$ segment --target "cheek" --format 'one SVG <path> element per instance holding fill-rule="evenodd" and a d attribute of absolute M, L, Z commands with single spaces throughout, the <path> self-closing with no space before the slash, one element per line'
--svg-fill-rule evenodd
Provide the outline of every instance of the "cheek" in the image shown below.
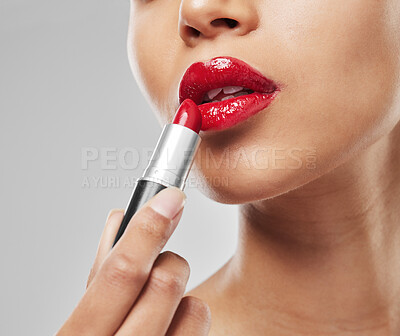
<path fill-rule="evenodd" d="M 160 6 L 157 0 L 141 6 L 140 8 L 132 7 L 130 21 L 128 37 L 128 52 L 130 64 L 135 78 L 148 101 L 155 111 L 174 111 L 177 106 L 170 106 L 169 97 L 176 95 L 176 88 L 173 84 L 176 79 L 177 67 L 178 63 L 177 56 L 177 52 L 180 44 L 179 37 L 177 33 L 179 9 L 179 2 L 175 1 L 168 1 L 169 6 Z M 168 115 L 162 114 L 157 117 L 167 118 Z"/>
<path fill-rule="evenodd" d="M 350 130 L 355 135 L 361 137 L 367 128 L 380 126 L 382 121 L 393 111 L 389 105 L 398 88 L 397 82 L 399 74 L 398 58 L 399 52 L 398 45 L 393 38 L 393 30 L 388 31 L 388 23 L 384 1 L 360 0 L 350 0 L 345 2 L 329 1 L 315 1 L 305 6 L 300 6 L 305 1 L 297 1 L 298 8 L 289 7 L 286 14 L 280 10 L 276 17 L 280 25 L 280 32 L 275 30 L 275 39 L 280 41 L 284 47 L 280 50 L 280 57 L 287 70 L 282 74 L 288 85 L 287 96 L 281 95 L 289 103 L 298 102 L 292 112 L 295 119 L 302 118 L 325 131 L 334 130 L 343 130 L 343 137 Z"/>
<path fill-rule="evenodd" d="M 372 143 L 392 129 L 399 119 L 399 112 L 397 98 L 399 90 L 399 66 L 398 27 L 392 21 L 399 23 L 400 13 L 396 10 L 397 16 L 388 20 L 386 2 L 369 0 L 350 0 L 345 2 L 329 1 L 283 1 L 283 7 L 271 7 L 273 20 L 265 29 L 270 31 L 269 37 L 274 41 L 273 46 L 280 63 L 279 72 L 275 76 L 287 84 L 273 113 L 264 119 L 263 126 L 270 131 L 268 141 L 292 146 L 296 143 L 305 146 L 313 146 L 317 148 L 321 164 L 328 169 L 337 165 L 361 148 Z"/>

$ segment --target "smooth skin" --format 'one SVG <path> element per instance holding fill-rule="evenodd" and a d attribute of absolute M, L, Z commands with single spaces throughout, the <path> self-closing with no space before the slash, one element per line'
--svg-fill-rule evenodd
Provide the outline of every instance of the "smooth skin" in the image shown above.
<path fill-rule="evenodd" d="M 132 72 L 161 123 L 170 121 L 179 104 L 178 93 L 180 79 L 190 64 L 220 56 L 231 56 L 243 60 L 280 85 L 281 91 L 269 107 L 241 124 L 222 132 L 204 132 L 195 168 L 199 189 L 215 201 L 240 205 L 238 246 L 232 258 L 215 274 L 188 294 L 208 303 L 212 317 L 210 336 L 400 336 L 400 74 L 400 0 L 131 0 L 128 51 Z M 109 254 L 97 272 L 85 296 L 63 328 L 96 328 L 96 332 L 114 332 L 132 305 L 132 334 L 148 335 L 145 329 L 138 331 L 134 316 L 140 288 L 151 275 L 150 268 L 160 249 L 151 244 L 140 252 L 133 244 L 126 244 L 125 259 L 120 270 L 117 249 Z M 164 329 L 173 312 L 157 312 L 159 301 L 149 299 L 140 314 L 154 318 Z M 118 310 L 120 316 L 108 315 L 108 306 L 91 304 L 125 291 L 131 294 Z M 176 270 L 182 259 L 169 257 L 158 265 L 170 262 L 168 268 Z M 183 292 L 181 288 L 170 301 L 173 311 Z M 135 270 L 145 260 L 144 270 L 137 281 Z M 185 279 L 187 270 L 183 266 L 176 274 Z M 207 316 L 200 324 L 205 330 L 210 325 Z M 135 240 L 132 227 L 127 239 Z M 257 166 L 250 160 L 257 156 Z M 226 178 L 229 183 L 215 183 Z M 310 164 L 310 152 L 314 160 Z"/>
<path fill-rule="evenodd" d="M 179 222 L 183 209 L 185 195 L 178 188 L 167 188 L 154 197 L 139 211 L 132 218 L 124 234 L 111 251 L 111 247 L 123 217 L 123 210 L 113 210 L 109 215 L 99 245 L 96 257 L 88 279 L 87 290 L 72 314 L 56 335 L 115 336 L 141 335 L 152 336 L 166 335 L 171 336 L 182 336 L 187 335 L 200 336 L 207 335 L 210 327 L 210 312 L 208 306 L 198 298 L 187 296 L 183 297 L 189 274 L 189 264 L 181 257 L 171 252 L 160 252 Z"/>
<path fill-rule="evenodd" d="M 193 63 L 219 56 L 231 56 L 243 60 L 280 85 L 281 91 L 269 107 L 241 124 L 222 132 L 204 132 L 195 168 L 199 189 L 215 201 L 240 205 L 238 246 L 233 257 L 214 276 L 189 293 L 209 303 L 212 316 L 211 336 L 250 336 L 256 335 L 289 336 L 400 336 L 400 73 L 400 0 L 131 0 L 128 51 L 132 71 L 144 94 L 162 123 L 170 120 L 178 105 L 179 82 L 186 69 Z M 252 161 L 256 155 L 258 165 Z"/>

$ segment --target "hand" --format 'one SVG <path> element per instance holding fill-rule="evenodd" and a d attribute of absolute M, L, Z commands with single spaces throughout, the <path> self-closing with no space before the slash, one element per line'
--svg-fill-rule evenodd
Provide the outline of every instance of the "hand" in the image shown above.
<path fill-rule="evenodd" d="M 179 221 L 182 214 L 185 197 L 183 192 L 176 188 L 167 188 L 156 195 L 140 210 L 134 215 L 124 233 L 116 245 L 111 249 L 116 234 L 123 217 L 123 210 L 114 210 L 109 215 L 99 245 L 96 257 L 88 280 L 86 292 L 68 319 L 58 332 L 58 336 L 68 335 L 121 336 L 129 335 L 158 336 L 162 335 L 175 336 L 198 336 L 207 335 L 210 327 L 210 312 L 208 307 L 202 300 L 189 296 L 183 297 L 190 270 L 187 262 L 179 256 L 171 252 L 160 253 Z"/>

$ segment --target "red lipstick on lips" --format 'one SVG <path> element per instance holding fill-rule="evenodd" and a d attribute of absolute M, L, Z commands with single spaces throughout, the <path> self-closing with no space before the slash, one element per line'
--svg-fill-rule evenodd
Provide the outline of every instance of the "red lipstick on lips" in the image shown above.
<path fill-rule="evenodd" d="M 117 234 L 114 241 L 113 246 L 116 244 L 124 232 L 134 214 L 152 197 L 165 188 L 171 186 L 177 187 L 183 190 L 191 167 L 201 140 L 198 134 L 201 128 L 202 122 L 202 116 L 196 104 L 191 100 L 187 99 L 182 103 L 177 111 L 172 123 L 165 125 L 161 134 L 149 163 L 141 178 L 138 179 Z"/>
<path fill-rule="evenodd" d="M 186 99 L 192 99 L 198 106 L 202 115 L 202 125 L 201 130 L 221 130 L 229 128 L 245 120 L 269 106 L 279 92 L 278 85 L 264 76 L 259 72 L 243 61 L 232 57 L 217 57 L 207 61 L 194 63 L 187 69 L 181 81 L 179 91 L 179 99 L 181 103 Z"/>

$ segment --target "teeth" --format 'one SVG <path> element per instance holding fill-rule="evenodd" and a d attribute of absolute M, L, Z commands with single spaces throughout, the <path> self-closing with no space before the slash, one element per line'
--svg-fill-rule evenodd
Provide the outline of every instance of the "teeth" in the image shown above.
<path fill-rule="evenodd" d="M 249 94 L 248 92 L 237 92 L 239 93 L 235 93 L 234 96 L 235 97 L 237 97 Z"/>
<path fill-rule="evenodd" d="M 204 103 L 211 103 L 223 101 L 228 99 L 250 94 L 254 92 L 254 91 L 245 88 L 240 86 L 225 86 L 227 87 L 213 89 L 207 92 L 203 100 Z M 226 96 L 220 99 L 215 99 L 215 97 L 220 96 L 222 91 Z"/>
<path fill-rule="evenodd" d="M 244 89 L 242 88 L 244 87 L 238 86 L 227 86 L 223 88 L 224 95 L 225 94 L 231 94 L 236 93 Z"/>
<path fill-rule="evenodd" d="M 232 98 L 236 97 L 232 95 L 230 95 L 225 97 L 224 97 L 220 100 L 222 101 Z"/>
<path fill-rule="evenodd" d="M 208 91 L 207 96 L 208 94 L 209 99 L 211 100 L 217 96 L 222 90 L 222 88 L 218 88 Z"/>

